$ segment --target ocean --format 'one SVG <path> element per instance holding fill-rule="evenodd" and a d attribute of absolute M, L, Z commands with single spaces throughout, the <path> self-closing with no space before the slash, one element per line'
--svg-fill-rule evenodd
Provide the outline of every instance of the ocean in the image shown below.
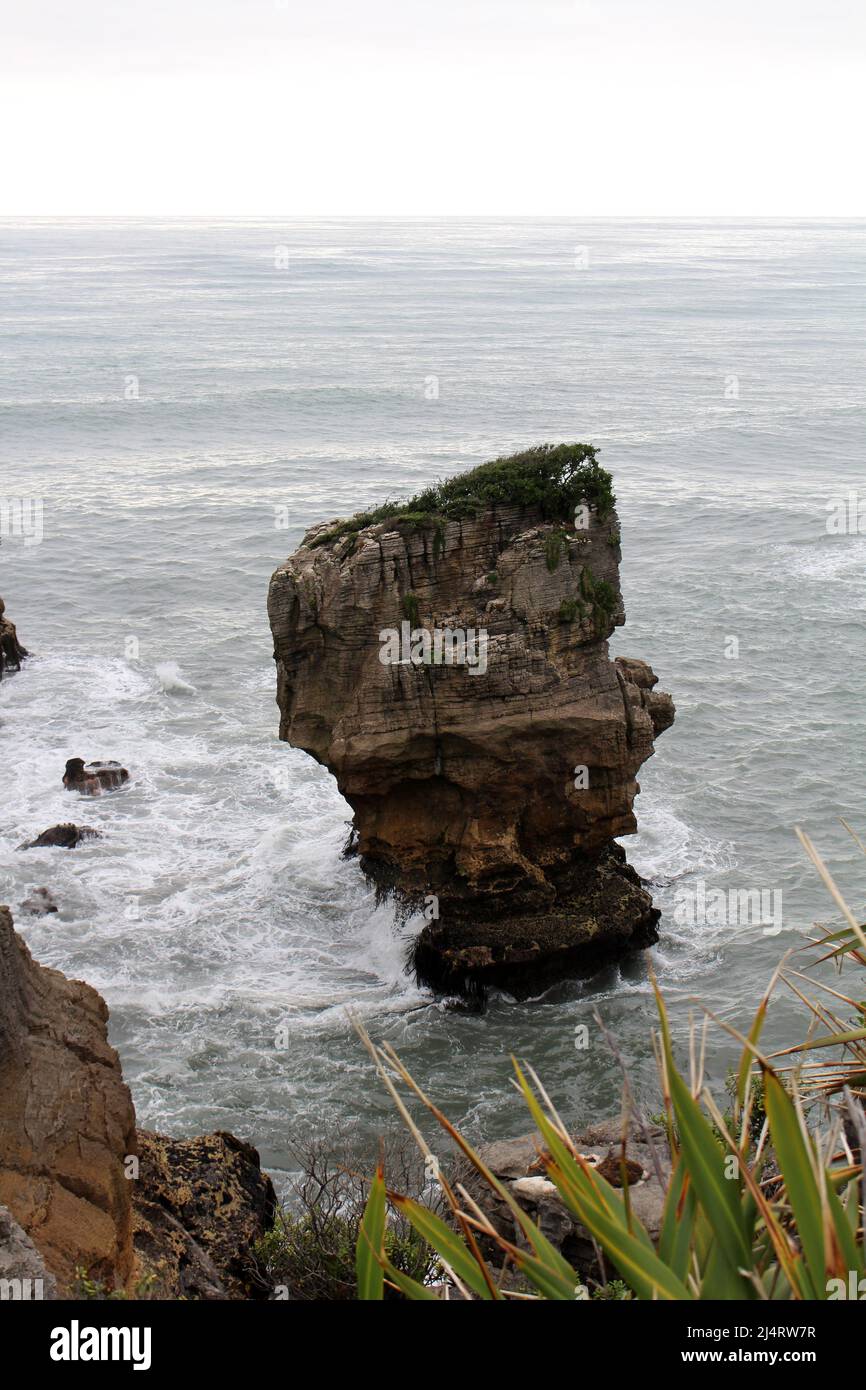
<path fill-rule="evenodd" d="M 518 1134 L 531 1127 L 509 1081 L 511 1052 L 529 1060 L 575 1125 L 611 1115 L 621 1102 L 622 1070 L 594 1017 L 599 1012 L 638 1096 L 656 1110 L 651 970 L 665 993 L 680 1044 L 704 1013 L 744 1030 L 782 953 L 801 949 L 813 921 L 833 921 L 833 905 L 793 834 L 798 824 L 816 840 L 854 909 L 864 912 L 866 863 L 839 818 L 866 834 L 866 518 L 858 530 L 855 499 L 866 499 L 866 224 L 841 222 L 615 222 L 559 220 L 87 221 L 0 221 L 0 593 L 34 659 L 0 686 L 0 890 L 36 958 L 95 985 L 111 1007 L 110 1029 L 143 1126 L 182 1135 L 227 1128 L 254 1142 L 279 1183 L 293 1170 L 292 1144 L 340 1127 L 367 1143 L 392 1114 L 346 1013 L 353 1008 L 375 1038 L 390 1041 L 425 1089 L 476 1138 Z M 428 482 L 544 439 L 590 441 L 614 476 L 622 531 L 626 623 L 611 650 L 648 660 L 677 704 L 677 720 L 640 776 L 639 833 L 625 844 L 664 913 L 652 951 L 522 1003 L 495 995 L 483 1015 L 450 1007 L 418 989 L 403 968 L 412 922 L 400 928 L 342 853 L 350 812 L 328 772 L 276 739 L 275 673 L 265 605 L 269 577 L 311 524 L 415 492 Z M 133 777 L 121 793 L 80 803 L 61 788 L 70 756 L 120 759 Z M 715 889 L 764 892 L 773 922 L 687 909 Z M 105 836 L 72 851 L 15 848 L 58 820 L 101 827 Z M 790 990 L 780 987 L 766 1035 L 768 1048 L 800 1040 L 807 1018 Z M 713 1024 L 706 1068 L 720 1095 L 737 1045 Z M 17 905 L 43 884 L 59 901 L 58 915 L 28 919 Z M 849 524 L 827 526 L 844 500 Z"/>

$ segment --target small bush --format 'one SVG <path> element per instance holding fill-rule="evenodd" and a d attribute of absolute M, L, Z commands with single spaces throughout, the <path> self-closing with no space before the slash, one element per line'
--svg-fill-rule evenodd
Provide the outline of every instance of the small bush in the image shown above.
<path fill-rule="evenodd" d="M 290 1301 L 351 1301 L 357 1297 L 356 1248 L 370 1184 L 363 1175 L 373 1155 L 360 1149 L 351 1138 L 338 1131 L 293 1149 L 301 1170 L 288 1203 L 283 1207 L 273 1228 L 256 1244 L 253 1253 L 261 1284 L 271 1290 L 279 1286 Z M 417 1282 L 426 1283 L 439 1273 L 439 1259 L 405 1219 L 393 1212 L 385 1233 L 385 1248 L 394 1267 Z M 423 1166 L 413 1143 L 400 1133 L 391 1133 L 383 1143 L 389 1171 L 420 1200 L 427 1186 Z M 442 1205 L 438 1187 L 429 1201 L 435 1211 Z"/>
<path fill-rule="evenodd" d="M 548 571 L 552 573 L 557 569 L 567 545 L 566 534 L 562 531 L 553 531 L 545 538 L 544 549 L 545 561 Z"/>
<path fill-rule="evenodd" d="M 580 583 L 580 593 L 591 607 L 595 628 L 601 630 L 609 624 L 615 613 L 618 605 L 618 597 L 616 591 L 608 581 L 596 578 L 589 567 L 585 566 L 581 574 Z"/>

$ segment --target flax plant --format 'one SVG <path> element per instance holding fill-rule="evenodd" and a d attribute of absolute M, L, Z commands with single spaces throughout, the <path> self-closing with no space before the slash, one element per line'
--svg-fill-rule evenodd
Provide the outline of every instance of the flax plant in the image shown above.
<path fill-rule="evenodd" d="M 866 1005 L 824 984 L 816 1001 L 805 992 L 815 982 L 788 966 L 787 956 L 775 973 L 745 1037 L 724 1022 L 720 1025 L 741 1044 L 731 1113 L 723 1117 L 703 1077 L 707 1028 L 690 1027 L 688 1077 L 676 1065 L 665 1002 L 653 981 L 660 1027 L 654 1036 L 671 1162 L 660 1232 L 654 1241 L 635 1213 L 630 1200 L 624 1127 L 620 1189 L 615 1188 L 580 1152 L 533 1069 L 513 1059 L 514 1081 L 538 1133 L 539 1162 L 572 1218 L 588 1232 L 604 1259 L 638 1300 L 821 1300 L 838 1295 L 866 1275 L 862 1157 L 866 1136 L 862 1098 L 866 1090 Z M 386 1282 L 410 1299 L 573 1299 L 587 1296 L 582 1278 L 523 1209 L 512 1192 L 425 1093 L 389 1045 L 375 1045 L 359 1022 L 354 1023 L 381 1079 L 441 1188 L 448 1220 L 388 1187 L 382 1166 L 373 1178 L 356 1252 L 359 1298 L 382 1299 Z M 464 1186 L 443 1176 L 406 1102 L 412 1096 L 449 1137 L 480 1179 L 511 1211 L 517 1236 L 510 1240 L 497 1229 Z M 399 1212 L 438 1255 L 445 1276 L 426 1286 L 394 1268 L 385 1251 L 389 1212 Z M 773 993 L 781 981 L 801 999 L 811 1014 L 809 1037 L 796 1047 L 767 1057 L 758 1047 Z M 847 906 L 811 841 L 797 833 L 845 919 L 842 930 L 817 936 L 822 959 L 866 966 L 866 932 Z M 807 1102 L 836 1097 L 818 1127 L 807 1119 Z M 522 1275 L 530 1294 L 514 1290 L 513 1271 Z M 494 1248 L 504 1257 L 494 1266 L 482 1251 Z M 824 1050 L 842 1053 L 834 1061 L 823 1058 Z"/>

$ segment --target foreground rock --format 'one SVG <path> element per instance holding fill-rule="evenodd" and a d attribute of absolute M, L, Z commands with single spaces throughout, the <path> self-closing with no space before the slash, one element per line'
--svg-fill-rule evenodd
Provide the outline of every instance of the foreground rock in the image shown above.
<path fill-rule="evenodd" d="M 95 829 L 79 826 L 73 823 L 63 823 L 50 828 L 31 841 L 23 844 L 17 848 L 21 850 L 48 847 L 60 847 L 72 849 L 88 839 L 101 838 L 101 832 Z"/>
<path fill-rule="evenodd" d="M 56 1299 L 56 1282 L 34 1244 L 13 1217 L 6 1207 L 0 1206 L 0 1300 L 39 1301 Z"/>
<path fill-rule="evenodd" d="M 273 1223 L 273 1191 L 253 1149 L 227 1133 L 177 1141 L 136 1131 L 134 1109 L 115 1051 L 107 1044 L 107 1006 L 93 988 L 37 964 L 14 929 L 8 909 L 0 907 L 0 1199 L 38 1251 L 64 1297 L 75 1293 L 81 1271 L 105 1289 L 168 1297 L 237 1298 L 256 1287 L 249 1268 L 250 1247 Z"/>
<path fill-rule="evenodd" d="M 134 1189 L 134 1242 L 140 1277 L 153 1280 L 164 1297 L 203 1299 L 265 1297 L 264 1288 L 258 1284 L 251 1255 L 252 1247 L 273 1224 L 277 1201 L 270 1178 L 261 1171 L 258 1153 L 253 1147 L 224 1131 L 181 1141 L 139 1130 L 140 1178 Z"/>
<path fill-rule="evenodd" d="M 563 446 L 484 466 L 417 499 L 404 513 L 317 526 L 272 578 L 268 604 L 277 660 L 280 736 L 329 767 L 354 811 L 355 846 L 364 870 L 380 889 L 427 911 L 429 924 L 417 940 L 413 958 L 419 980 L 445 992 L 471 994 L 495 983 L 525 995 L 547 979 L 654 941 L 658 912 L 613 840 L 634 832 L 638 769 L 653 752 L 653 738 L 673 722 L 673 705 L 644 661 L 609 658 L 607 640 L 625 618 L 619 584 L 619 530 L 607 476 L 586 446 Z"/>
<path fill-rule="evenodd" d="M 85 1267 L 95 1279 L 125 1287 L 132 1270 L 131 1203 L 124 1167 L 125 1157 L 135 1151 L 134 1111 L 116 1054 L 107 1041 L 107 1007 L 93 988 L 36 964 L 24 942 L 15 932 L 8 909 L 0 907 L 0 1199 L 35 1244 L 64 1293 L 74 1287 L 77 1266 Z"/>
<path fill-rule="evenodd" d="M 602 1274 L 590 1234 L 566 1209 L 553 1183 L 546 1177 L 540 1158 L 542 1145 L 538 1135 L 526 1135 L 514 1140 L 498 1142 L 479 1148 L 480 1157 L 564 1257 L 585 1278 L 599 1280 Z M 655 1242 L 661 1229 L 671 1164 L 664 1129 L 649 1124 L 646 1129 L 630 1127 L 626 1147 L 631 1208 Z M 610 1121 L 590 1126 L 572 1138 L 577 1150 L 600 1168 L 608 1183 L 620 1188 L 621 1128 L 619 1121 Z M 511 1242 L 525 1248 L 525 1240 L 509 1208 L 464 1162 L 456 1176 L 490 1220 L 497 1231 Z M 491 1240 L 491 1255 L 498 1249 Z"/>
<path fill-rule="evenodd" d="M 19 642 L 15 625 L 5 615 L 5 601 L 0 597 L 0 680 L 6 669 L 20 670 L 21 661 L 30 654 Z"/>
<path fill-rule="evenodd" d="M 62 784 L 69 790 L 78 792 L 82 795 L 97 796 L 108 790 L 114 790 L 129 780 L 129 772 L 116 761 L 94 762 L 86 765 L 81 758 L 74 758 L 67 761 Z"/>

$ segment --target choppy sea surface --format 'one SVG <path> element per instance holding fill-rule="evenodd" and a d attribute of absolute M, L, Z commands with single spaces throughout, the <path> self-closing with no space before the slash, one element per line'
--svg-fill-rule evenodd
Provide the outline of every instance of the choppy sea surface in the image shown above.
<path fill-rule="evenodd" d="M 0 890 L 36 957 L 100 989 L 142 1124 L 179 1134 L 226 1127 L 252 1140 L 278 1178 L 293 1166 L 289 1142 L 338 1126 L 368 1140 L 391 1112 L 346 1016 L 351 1006 L 376 1038 L 389 1040 L 430 1093 L 475 1135 L 509 1135 L 530 1127 L 508 1081 L 511 1051 L 532 1061 L 565 1114 L 577 1122 L 605 1117 L 618 1107 L 622 1073 L 592 1017 L 598 1009 L 641 1096 L 653 1105 L 651 967 L 664 988 L 680 1040 L 703 1008 L 743 1029 L 779 957 L 834 908 L 793 835 L 799 824 L 817 841 L 853 906 L 864 910 L 866 863 L 838 819 L 866 833 L 866 525 L 830 534 L 828 502 L 866 491 L 866 225 L 859 223 L 476 221 L 5 221 L 0 224 L 0 591 L 34 660 L 0 687 Z M 275 678 L 265 604 L 269 576 L 315 520 L 343 515 L 535 441 L 590 440 L 614 475 L 622 527 L 627 622 L 612 650 L 648 659 L 677 703 L 677 721 L 642 772 L 638 833 L 626 845 L 663 911 L 660 943 L 648 953 L 522 1004 L 498 995 L 483 1016 L 449 1008 L 416 987 L 403 968 L 407 937 L 341 854 L 350 813 L 327 772 L 276 739 Z M 781 893 L 776 923 L 689 918 L 681 905 L 701 887 Z M 133 774 L 124 791 L 78 802 L 60 782 L 68 756 L 119 758 Z M 106 833 L 75 851 L 15 849 L 55 822 L 74 818 Z M 803 1009 L 782 990 L 767 1035 L 776 1046 L 800 1040 Z M 42 540 L 26 545 L 9 499 L 39 500 Z M 708 1072 L 721 1084 L 736 1049 L 717 1027 L 708 1046 Z M 27 919 L 17 905 L 44 884 L 61 904 L 57 916 Z"/>

